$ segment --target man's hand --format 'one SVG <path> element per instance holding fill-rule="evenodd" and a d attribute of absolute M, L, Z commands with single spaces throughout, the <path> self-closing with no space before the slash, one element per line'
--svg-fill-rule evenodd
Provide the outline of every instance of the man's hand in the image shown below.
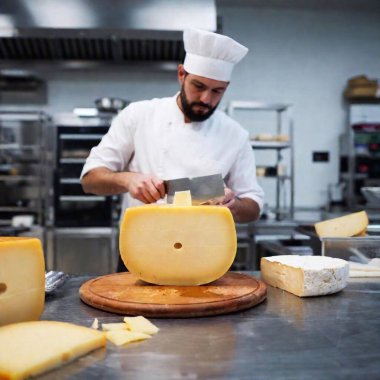
<path fill-rule="evenodd" d="M 92 170 L 85 175 L 82 180 L 82 186 L 85 193 L 88 193 L 100 195 L 113 195 L 124 194 L 125 192 L 129 192 L 133 198 L 137 199 L 144 203 L 153 203 L 165 196 L 165 188 L 162 180 L 153 175 L 130 172 L 113 172 L 107 168 L 100 167 Z"/>
<path fill-rule="evenodd" d="M 215 205 L 219 205 L 227 207 L 231 212 L 235 221 L 235 222 L 242 223 L 251 221 L 256 220 L 259 216 L 260 211 L 258 206 L 256 202 L 249 198 L 241 198 L 237 197 L 233 191 L 229 188 L 225 188 L 225 196 L 216 198 L 212 200 L 210 200 L 208 204 Z"/>
<path fill-rule="evenodd" d="M 165 189 L 164 182 L 156 176 L 147 174 L 135 173 L 129 173 L 130 176 L 128 186 L 128 191 L 133 198 L 137 199 L 146 204 L 153 203 L 157 201 L 165 196 Z"/>

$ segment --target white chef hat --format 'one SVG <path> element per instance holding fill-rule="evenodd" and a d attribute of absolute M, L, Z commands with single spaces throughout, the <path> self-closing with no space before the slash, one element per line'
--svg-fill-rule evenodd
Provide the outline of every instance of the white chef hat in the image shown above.
<path fill-rule="evenodd" d="M 192 74 L 201 76 L 212 79 L 229 82 L 234 65 L 240 61 L 247 53 L 248 49 L 231 38 L 226 36 L 198 29 L 186 29 L 183 36 L 186 54 L 184 63 L 184 67 L 187 72 Z"/>

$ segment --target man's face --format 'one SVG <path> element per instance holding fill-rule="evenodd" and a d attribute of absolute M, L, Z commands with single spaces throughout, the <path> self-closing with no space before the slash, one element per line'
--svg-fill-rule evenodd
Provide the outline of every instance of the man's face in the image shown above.
<path fill-rule="evenodd" d="M 187 121 L 196 122 L 200 122 L 207 119 L 212 115 L 219 104 L 229 83 L 223 81 L 219 81 L 186 73 L 183 68 L 179 70 L 179 78 L 181 85 L 180 98 L 181 108 Z"/>

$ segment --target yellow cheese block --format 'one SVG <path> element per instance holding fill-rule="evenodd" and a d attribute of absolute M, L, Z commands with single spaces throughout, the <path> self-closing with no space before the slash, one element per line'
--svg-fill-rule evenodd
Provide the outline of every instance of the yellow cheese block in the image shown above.
<path fill-rule="evenodd" d="M 44 257 L 41 243 L 37 238 L 21 237 L 0 237 L 0 326 L 11 323 L 38 320 L 44 309 L 45 295 L 45 274 Z"/>
<path fill-rule="evenodd" d="M 107 339 L 109 340 L 116 345 L 121 346 L 119 345 L 124 345 L 124 344 L 143 340 L 151 338 L 151 336 L 150 335 L 138 332 L 134 332 L 126 330 L 114 330 L 112 331 L 108 331 L 106 334 Z"/>
<path fill-rule="evenodd" d="M 157 333 L 160 329 L 157 327 L 147 319 L 145 317 L 141 316 L 137 316 L 135 317 L 124 317 L 124 321 L 127 326 L 128 330 L 135 332 L 140 332 L 146 334 L 152 335 Z"/>
<path fill-rule="evenodd" d="M 354 213 L 350 214 L 340 217 L 320 222 L 315 224 L 315 228 L 317 233 L 319 237 L 351 237 L 362 233 L 362 231 L 365 231 L 369 223 L 367 213 L 364 211 Z"/>
<path fill-rule="evenodd" d="M 0 379 L 23 379 L 27 377 L 37 375 L 64 364 L 95 349 L 106 345 L 106 338 L 105 333 L 94 330 L 94 329 L 63 322 L 47 321 L 38 321 L 36 322 L 26 322 L 7 325 L 0 328 Z"/>
<path fill-rule="evenodd" d="M 128 330 L 128 328 L 126 324 L 122 322 L 120 323 L 103 323 L 102 325 L 102 329 L 105 331 L 124 330 Z"/>
<path fill-rule="evenodd" d="M 176 206 L 192 206 L 192 199 L 190 190 L 185 191 L 175 192 L 173 201 L 173 205 Z"/>
<path fill-rule="evenodd" d="M 127 209 L 124 215 L 120 231 L 120 252 L 122 260 L 130 272 L 142 280 L 155 284 L 166 285 L 182 285 L 187 286 L 209 283 L 219 278 L 227 272 L 234 260 L 237 246 L 235 226 L 231 213 L 228 208 L 220 206 L 189 206 L 179 207 L 172 205 L 145 205 Z"/>

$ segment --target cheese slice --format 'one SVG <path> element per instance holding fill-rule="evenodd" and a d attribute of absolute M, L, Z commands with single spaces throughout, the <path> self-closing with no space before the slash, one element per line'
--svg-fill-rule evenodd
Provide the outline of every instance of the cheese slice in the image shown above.
<path fill-rule="evenodd" d="M 350 214 L 340 217 L 316 223 L 315 226 L 316 231 L 319 237 L 350 237 L 361 234 L 366 230 L 369 223 L 367 214 L 364 210 L 359 212 Z"/>
<path fill-rule="evenodd" d="M 197 206 L 150 205 L 146 206 L 139 206 L 127 209 L 124 215 L 120 231 L 120 252 L 122 260 L 130 272 L 142 280 L 155 284 L 166 285 L 198 285 L 211 282 L 219 278 L 227 272 L 234 260 L 237 246 L 235 225 L 231 213 L 228 208 L 219 206 Z"/>
<path fill-rule="evenodd" d="M 148 339 L 152 336 L 139 332 L 134 332 L 126 330 L 114 330 L 112 331 L 108 331 L 106 334 L 107 339 L 111 341 L 113 343 L 118 346 L 137 341 Z"/>
<path fill-rule="evenodd" d="M 192 199 L 190 190 L 185 191 L 175 192 L 173 201 L 173 205 L 176 206 L 192 206 Z"/>
<path fill-rule="evenodd" d="M 157 333 L 160 329 L 152 323 L 147 319 L 142 316 L 137 316 L 135 317 L 126 317 L 125 316 L 124 321 L 127 326 L 128 330 L 135 332 L 140 332 L 146 334 L 152 335 Z"/>
<path fill-rule="evenodd" d="M 11 323 L 35 320 L 38 320 L 43 312 L 45 299 L 45 272 L 44 257 L 41 243 L 37 238 L 23 237 L 0 237 L 0 326 Z"/>
<path fill-rule="evenodd" d="M 7 325 L 0 328 L 0 379 L 23 379 L 27 377 L 37 375 L 64 364 L 95 349 L 106 346 L 106 337 L 104 333 L 93 329 L 63 322 L 47 321 L 38 321 L 34 322 L 26 322 Z"/>
<path fill-rule="evenodd" d="M 124 330 L 128 330 L 128 328 L 126 324 L 122 322 L 120 323 L 103 323 L 102 325 L 102 329 L 105 331 Z"/>
<path fill-rule="evenodd" d="M 281 256 L 266 257 L 261 259 L 261 272 L 263 280 L 270 285 L 287 291 L 301 297 L 324 295 L 334 293 L 339 291 L 346 287 L 349 273 L 349 265 L 345 260 L 322 256 L 279 255 Z"/>

